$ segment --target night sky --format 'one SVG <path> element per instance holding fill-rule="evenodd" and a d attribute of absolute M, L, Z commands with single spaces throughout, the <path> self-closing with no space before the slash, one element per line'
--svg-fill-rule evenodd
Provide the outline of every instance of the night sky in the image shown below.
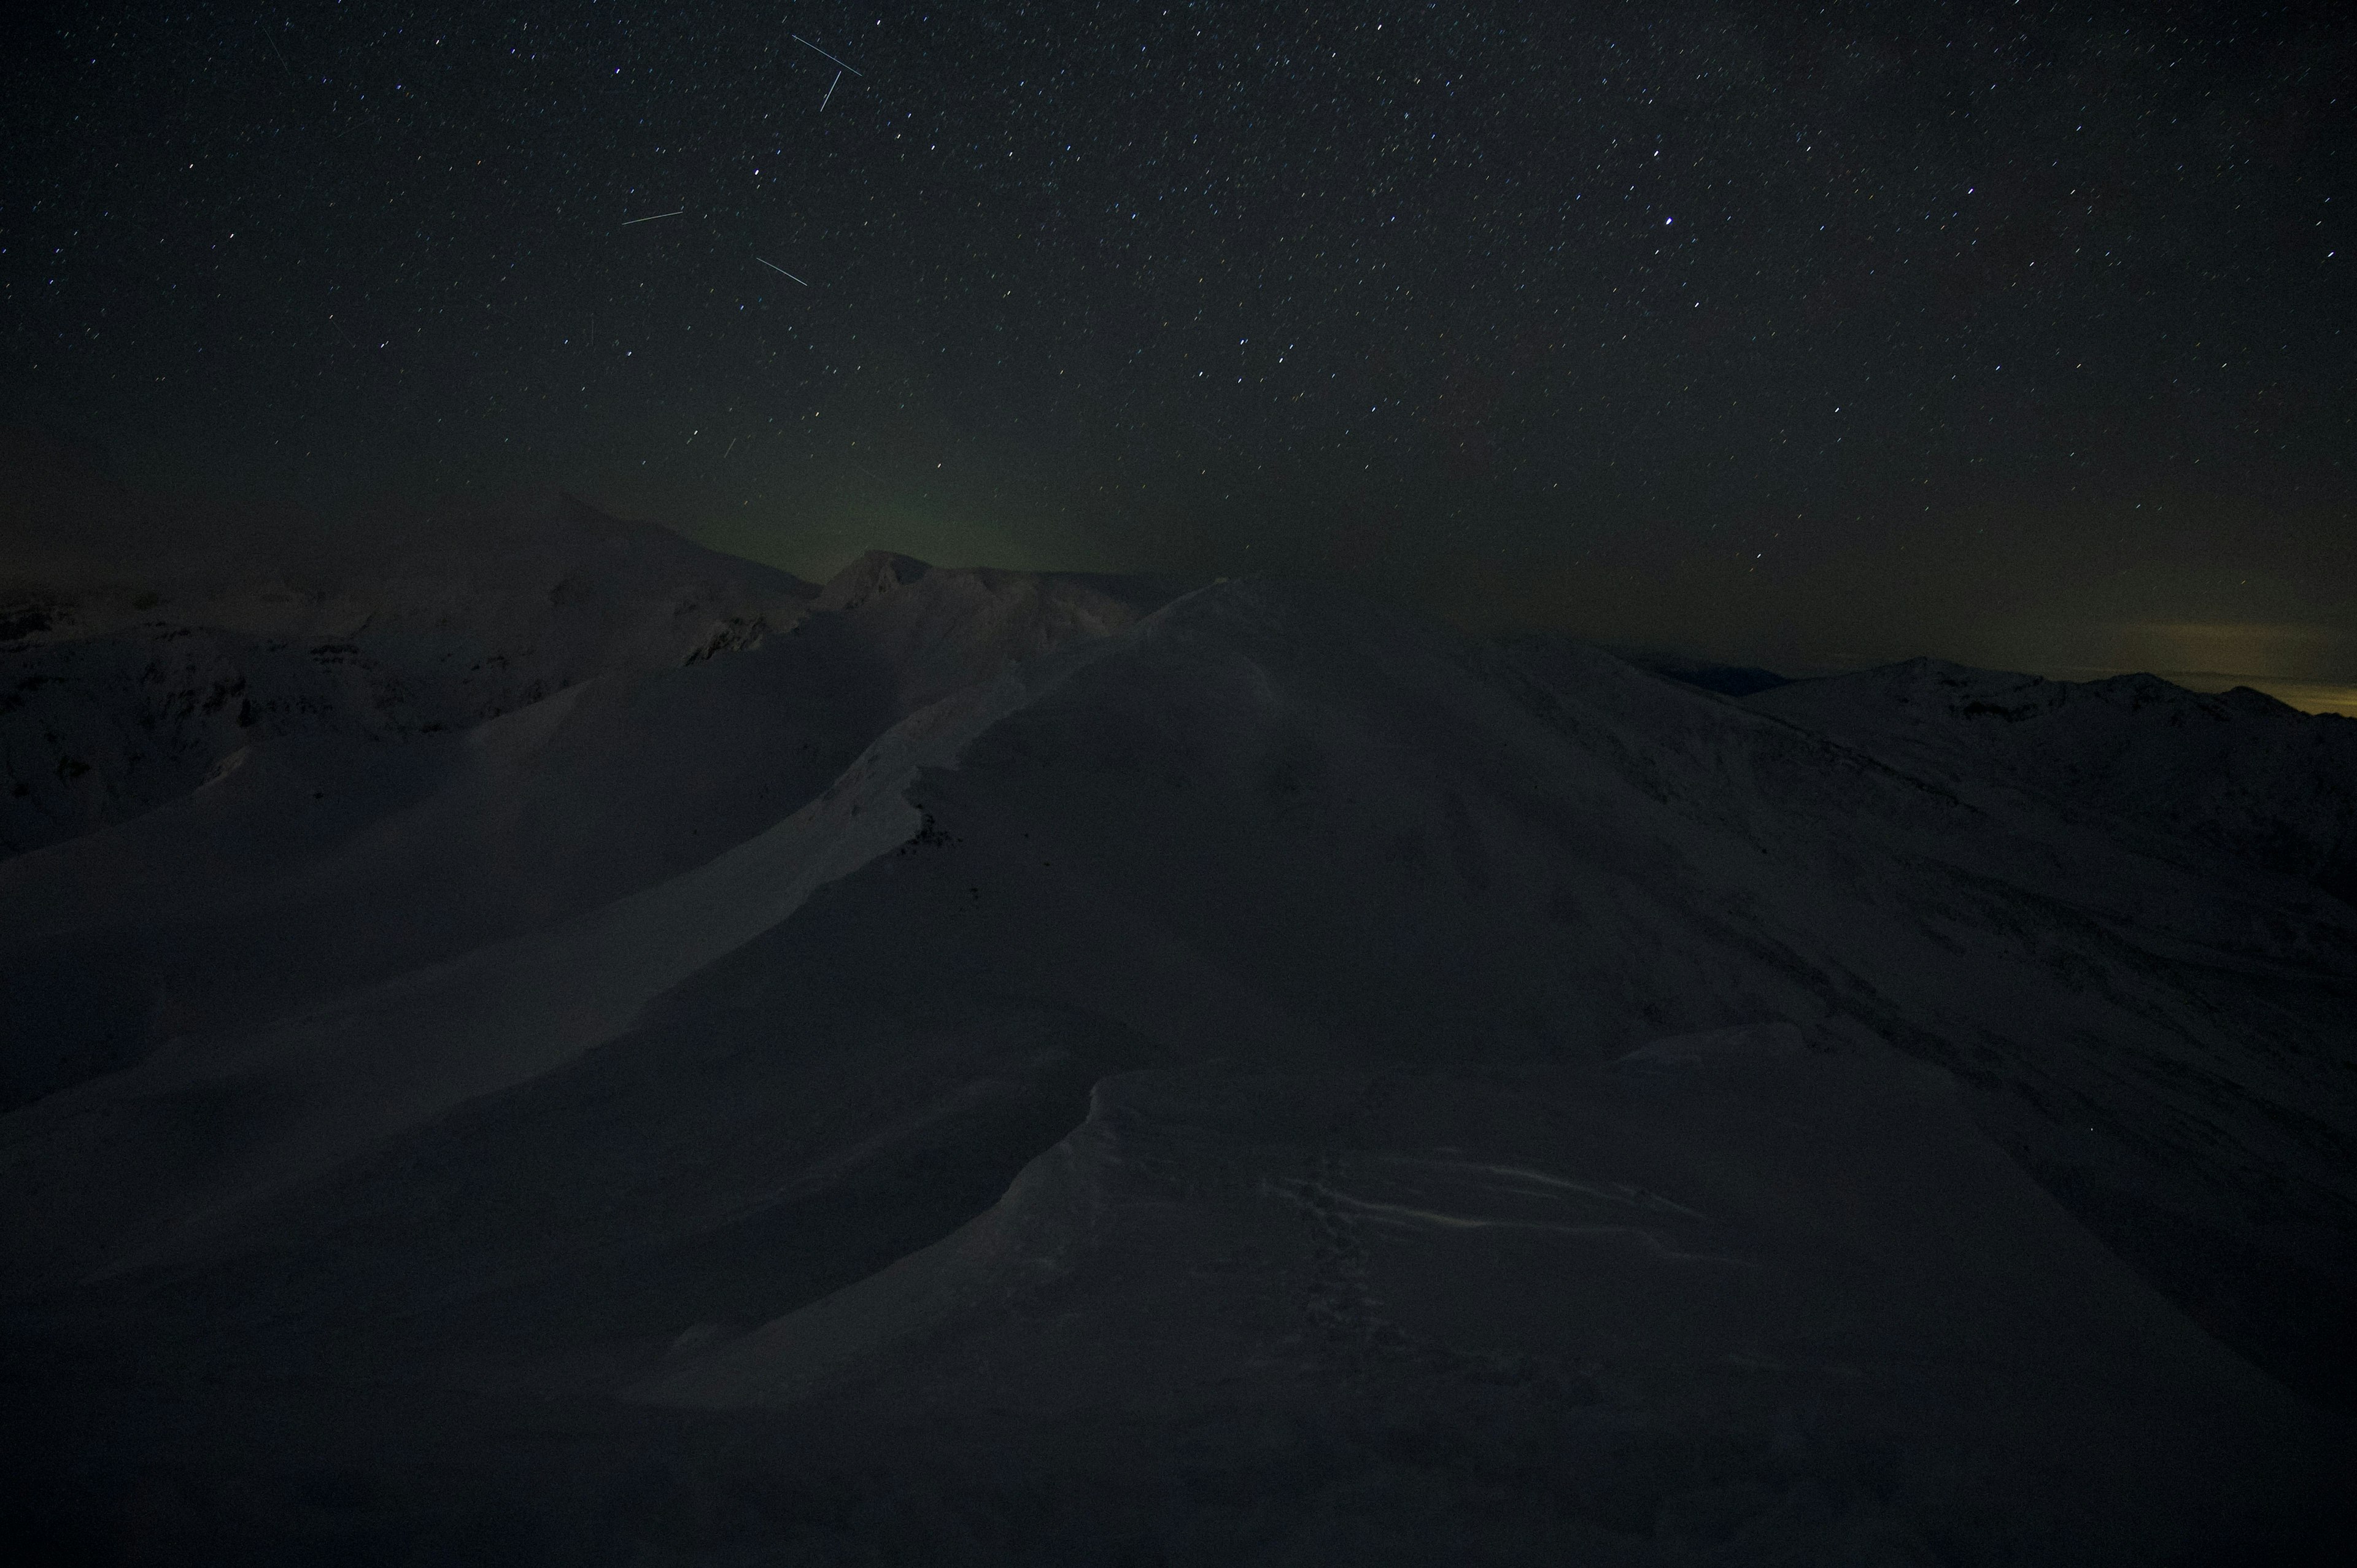
<path fill-rule="evenodd" d="M 255 7 L 42 6 L 6 24 L 0 76 L 0 418 L 80 442 L 137 483 L 315 508 L 327 527 L 361 527 L 370 509 L 554 487 L 813 575 L 875 544 L 958 564 L 1338 575 L 1483 629 L 1532 625 L 1811 669 L 1929 652 L 2058 674 L 2136 667 L 2357 685 L 2356 8 L 2343 5 L 327 5 Z"/>

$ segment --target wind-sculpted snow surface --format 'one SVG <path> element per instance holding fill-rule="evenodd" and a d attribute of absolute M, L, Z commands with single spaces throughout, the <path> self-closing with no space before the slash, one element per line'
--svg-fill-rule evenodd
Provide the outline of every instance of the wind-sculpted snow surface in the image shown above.
<path fill-rule="evenodd" d="M 253 1027 L 199 1036 L 0 1118 L 10 1379 L 25 1412 L 26 1526 L 102 1545 L 130 1526 L 162 1561 L 2206 1563 L 2325 1560 L 2349 1483 L 2357 911 L 2311 881 L 2158 822 L 2089 815 L 1963 755 L 1902 757 L 1558 643 L 1487 648 L 1333 591 L 1242 581 L 1157 602 L 1154 586 L 951 573 L 872 556 L 815 598 L 801 639 L 842 634 L 886 725 L 813 800 L 722 851 L 616 897 Z M 757 672 L 780 639 L 705 664 Z"/>
<path fill-rule="evenodd" d="M 1172 1522 L 1195 1560 L 1213 1563 L 1275 1544 L 1288 1561 L 1915 1561 L 1947 1541 L 1968 1562 L 2152 1562 L 2262 1543 L 2241 1522 L 2285 1498 L 2284 1477 L 2217 1460 L 2271 1453 L 2314 1481 L 2315 1416 L 2169 1309 L 1975 1130 L 1944 1075 L 1873 1055 L 1814 1053 L 1771 1029 L 1655 1044 L 1607 1069 L 1414 1069 L 1337 1074 L 1145 1073 L 1101 1081 L 1085 1123 L 1027 1168 L 994 1208 L 931 1248 L 758 1330 L 681 1355 L 633 1397 L 691 1409 L 798 1409 L 823 1421 L 851 1403 L 918 1432 L 969 1428 L 978 1412 L 1021 1429 L 1102 1432 L 1092 1468 L 1145 1467 L 1149 1432 L 1180 1432 L 1209 1504 Z M 1237 1507 L 1239 1455 L 1213 1434 L 1245 1433 L 1295 1472 L 1293 1509 Z"/>

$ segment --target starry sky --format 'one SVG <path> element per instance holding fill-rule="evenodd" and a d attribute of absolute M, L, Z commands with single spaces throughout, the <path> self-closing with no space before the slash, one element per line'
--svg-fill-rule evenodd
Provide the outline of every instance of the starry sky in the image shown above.
<path fill-rule="evenodd" d="M 0 35 L 0 419 L 80 442 L 135 482 L 314 509 L 326 527 L 362 527 L 369 510 L 554 487 L 816 576 L 872 544 L 960 564 L 1336 575 L 1481 629 L 1537 626 L 1810 670 L 1927 652 L 2059 674 L 2142 667 L 2357 686 L 2357 8 L 2324 4 L 1363 4 L 1171 3 L 363 5 L 292 0 L 257 6 L 28 6 Z"/>

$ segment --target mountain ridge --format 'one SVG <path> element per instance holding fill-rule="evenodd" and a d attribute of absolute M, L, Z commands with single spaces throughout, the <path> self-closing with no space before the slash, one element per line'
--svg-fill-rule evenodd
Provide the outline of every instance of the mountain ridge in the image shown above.
<path fill-rule="evenodd" d="M 2329 1475 L 2356 1451 L 2357 1368 L 2339 1330 L 2357 1295 L 2356 911 L 2266 833 L 2332 808 L 2331 780 L 2174 815 L 2130 784 L 2217 768 L 2219 736 L 2273 736 L 2245 783 L 2334 765 L 2298 714 L 2128 685 L 2089 696 L 1927 663 L 1728 696 L 1557 639 L 1489 645 L 1326 585 L 1249 579 L 1202 585 L 942 568 L 878 552 L 737 645 L 587 681 L 456 735 L 271 737 L 180 802 L 0 863 L 0 958 L 16 1050 L 161 982 L 178 1015 L 119 1015 L 81 1057 L 0 1116 L 6 1378 L 89 1440 L 18 1454 L 19 1471 L 102 1513 L 134 1481 L 116 1451 L 165 1466 L 190 1498 L 173 1552 L 349 1553 L 359 1528 L 490 1546 L 419 1466 L 466 1475 L 525 1561 L 766 1551 L 828 1507 L 907 1521 L 909 1555 L 958 1555 L 978 1530 L 1023 1559 L 1108 1533 L 1210 1561 L 1318 1559 L 1366 1518 L 1405 1541 L 1496 1511 L 1488 1560 L 1749 1561 L 1773 1554 L 2208 1563 L 2263 1528 L 2331 1532 Z M 1251 1515 L 1162 1518 L 1174 1444 Z M 343 1522 L 284 1498 L 323 1465 L 374 1503 Z M 2081 726 L 2080 748 L 1984 746 L 2057 713 Z M 307 829 L 285 809 L 313 789 L 339 817 Z M 717 1522 L 628 1526 L 613 1509 Z M 700 1457 L 651 1481 L 666 1444 Z"/>

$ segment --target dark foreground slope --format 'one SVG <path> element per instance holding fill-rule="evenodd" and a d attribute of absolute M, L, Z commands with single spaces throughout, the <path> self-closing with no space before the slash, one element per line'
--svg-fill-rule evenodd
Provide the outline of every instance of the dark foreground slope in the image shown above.
<path fill-rule="evenodd" d="M 2357 913 L 2311 883 L 2194 840 L 2084 820 L 1954 762 L 1910 767 L 1578 649 L 1497 653 L 1334 593 L 1242 582 L 1202 590 L 913 709 L 792 814 L 674 876 L 247 1030 L 190 1037 L 0 1118 L 0 1201 L 20 1528 L 101 1560 L 314 1562 L 2277 1563 L 2329 1547 L 2352 1470 L 2345 1413 Z M 945 621 L 887 561 L 827 614 L 892 613 L 904 671 Z"/>

